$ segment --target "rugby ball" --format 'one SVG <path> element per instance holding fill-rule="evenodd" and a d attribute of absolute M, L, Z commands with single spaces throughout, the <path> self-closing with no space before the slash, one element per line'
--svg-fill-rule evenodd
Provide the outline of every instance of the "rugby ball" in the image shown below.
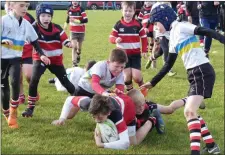
<path fill-rule="evenodd" d="M 107 143 L 119 140 L 119 137 L 117 129 L 114 123 L 109 119 L 106 120 L 106 121 L 99 123 L 97 123 L 96 127 L 99 132 L 100 132 L 102 141 L 103 143 Z"/>

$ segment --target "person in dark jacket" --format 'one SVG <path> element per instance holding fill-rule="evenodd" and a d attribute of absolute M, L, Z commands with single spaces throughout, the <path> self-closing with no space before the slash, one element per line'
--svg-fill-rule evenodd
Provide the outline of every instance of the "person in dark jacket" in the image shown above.
<path fill-rule="evenodd" d="M 218 9 L 220 2 L 212 1 L 200 1 L 202 2 L 198 2 L 198 6 L 199 12 L 200 23 L 202 27 L 209 28 L 213 30 L 215 30 L 215 29 L 218 24 Z M 207 58 L 209 53 L 212 41 L 212 38 L 210 37 L 205 37 L 204 42 L 205 46 L 204 47 L 204 51 L 205 51 Z"/>

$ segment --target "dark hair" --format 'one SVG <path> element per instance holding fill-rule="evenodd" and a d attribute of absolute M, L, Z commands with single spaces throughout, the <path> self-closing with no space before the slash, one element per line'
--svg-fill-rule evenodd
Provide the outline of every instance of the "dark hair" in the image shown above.
<path fill-rule="evenodd" d="M 112 102 L 109 98 L 109 97 L 104 96 L 97 94 L 95 95 L 94 95 L 92 99 L 88 110 L 92 115 L 101 114 L 105 115 L 114 110 L 114 108 Z"/>
<path fill-rule="evenodd" d="M 125 51 L 121 49 L 117 48 L 116 48 L 112 50 L 110 54 L 109 60 L 112 62 L 125 63 L 129 62 L 128 61 L 127 55 Z"/>
<path fill-rule="evenodd" d="M 88 62 L 85 67 L 86 70 L 88 70 L 97 62 L 95 60 L 92 60 L 88 61 Z"/>
<path fill-rule="evenodd" d="M 125 6 L 132 8 L 134 8 L 135 11 L 136 9 L 136 2 L 132 1 L 123 1 L 125 2 L 121 2 L 121 7 L 123 8 Z"/>

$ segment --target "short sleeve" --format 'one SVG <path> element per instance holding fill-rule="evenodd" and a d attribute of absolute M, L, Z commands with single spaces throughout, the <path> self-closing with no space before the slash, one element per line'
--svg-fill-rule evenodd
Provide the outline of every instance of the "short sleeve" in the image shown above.
<path fill-rule="evenodd" d="M 180 24 L 180 30 L 183 34 L 184 33 L 191 35 L 194 35 L 194 31 L 197 26 L 188 22 L 184 22 Z"/>
<path fill-rule="evenodd" d="M 103 62 L 98 62 L 91 68 L 90 72 L 91 70 L 91 76 L 94 74 L 100 77 L 101 79 L 103 74 L 103 73 L 105 70 L 103 66 Z"/>

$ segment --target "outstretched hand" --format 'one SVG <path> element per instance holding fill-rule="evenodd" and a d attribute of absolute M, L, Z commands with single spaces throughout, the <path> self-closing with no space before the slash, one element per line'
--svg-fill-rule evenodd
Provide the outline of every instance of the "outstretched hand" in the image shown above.
<path fill-rule="evenodd" d="M 54 120 L 51 124 L 56 126 L 60 126 L 65 125 L 65 120 L 64 119 L 60 119 L 58 120 Z"/>
<path fill-rule="evenodd" d="M 152 84 L 149 82 L 146 83 L 140 86 L 140 90 L 146 89 L 150 89 L 153 88 Z"/>

